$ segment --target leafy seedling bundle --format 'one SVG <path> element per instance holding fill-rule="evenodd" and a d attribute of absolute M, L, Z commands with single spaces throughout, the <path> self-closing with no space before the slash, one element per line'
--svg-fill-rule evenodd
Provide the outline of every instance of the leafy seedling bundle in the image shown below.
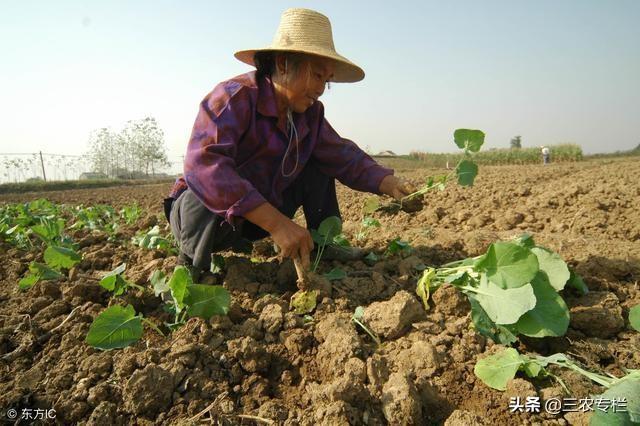
<path fill-rule="evenodd" d="M 418 282 L 416 290 L 427 310 L 430 293 L 444 284 L 450 284 L 467 296 L 471 305 L 471 314 L 474 325 L 477 331 L 499 343 L 508 344 L 515 342 L 517 334 L 533 337 L 560 336 L 565 334 L 569 324 L 569 309 L 559 293 L 567 285 L 571 285 L 583 292 L 587 291 L 585 284 L 571 273 L 565 262 L 555 253 L 543 247 L 536 246 L 530 236 L 524 235 L 518 239 L 507 242 L 498 242 L 491 244 L 487 252 L 483 255 L 450 263 L 438 268 L 427 268 Z"/>
<path fill-rule="evenodd" d="M 428 177 L 424 185 L 414 192 L 402 198 L 399 203 L 393 202 L 388 205 L 381 205 L 377 197 L 371 197 L 365 201 L 365 205 L 363 209 L 363 214 L 368 215 L 377 210 L 381 210 L 392 213 L 402 210 L 409 213 L 421 210 L 423 209 L 422 199 L 425 194 L 432 190 L 438 190 L 442 191 L 450 180 L 456 177 L 458 184 L 462 186 L 472 186 L 478 173 L 478 167 L 473 158 L 473 154 L 479 152 L 484 142 L 485 134 L 481 130 L 463 129 L 458 129 L 454 131 L 454 141 L 458 148 L 462 149 L 464 154 L 462 158 L 449 174 Z"/>
<path fill-rule="evenodd" d="M 529 378 L 550 377 L 555 379 L 569 392 L 565 384 L 556 376 L 547 370 L 548 365 L 554 365 L 572 370 L 605 387 L 607 391 L 597 397 L 603 400 L 610 401 L 614 399 L 627 401 L 625 410 L 601 409 L 596 409 L 590 421 L 590 425 L 625 425 L 640 422 L 640 370 L 628 370 L 627 374 L 621 378 L 606 376 L 588 371 L 564 354 L 559 353 L 548 356 L 531 356 L 520 354 L 513 348 L 506 348 L 477 362 L 474 368 L 474 373 L 483 383 L 492 388 L 503 391 L 505 390 L 509 381 L 514 378 L 518 371 L 523 371 Z"/>

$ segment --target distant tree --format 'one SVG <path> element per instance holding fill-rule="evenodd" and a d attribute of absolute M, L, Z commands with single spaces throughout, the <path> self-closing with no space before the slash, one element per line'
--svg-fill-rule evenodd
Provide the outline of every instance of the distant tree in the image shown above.
<path fill-rule="evenodd" d="M 92 168 L 94 172 L 102 173 L 108 176 L 113 176 L 116 164 L 114 161 L 116 150 L 115 141 L 116 143 L 117 136 L 113 131 L 107 128 L 101 128 L 91 133 L 89 140 L 89 156 L 91 160 Z"/>
<path fill-rule="evenodd" d="M 521 136 L 516 136 L 512 138 L 510 142 L 510 148 L 513 149 L 518 149 L 522 148 L 521 141 Z"/>
<path fill-rule="evenodd" d="M 155 119 L 148 116 L 147 118 L 133 122 L 133 129 L 135 140 L 134 146 L 140 167 L 139 171 L 143 171 L 148 176 L 150 168 L 153 175 L 157 166 L 169 166 L 164 139 L 164 132 L 159 128 Z"/>
<path fill-rule="evenodd" d="M 90 156 L 93 170 L 111 177 L 118 177 L 133 178 L 156 173 L 157 168 L 169 165 L 164 138 L 164 133 L 159 127 L 155 119 L 150 116 L 143 119 L 128 121 L 123 129 L 118 134 L 106 128 L 99 129 L 91 134 L 89 141 Z"/>

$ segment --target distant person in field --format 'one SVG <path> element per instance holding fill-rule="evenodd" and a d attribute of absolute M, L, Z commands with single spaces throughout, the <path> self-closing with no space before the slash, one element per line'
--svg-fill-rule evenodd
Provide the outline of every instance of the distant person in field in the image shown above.
<path fill-rule="evenodd" d="M 544 146 L 540 147 L 542 148 L 541 151 L 543 160 L 543 164 L 546 165 L 550 163 L 550 151 L 548 147 Z"/>
<path fill-rule="evenodd" d="M 392 196 L 398 200 L 415 190 L 409 183 L 394 176 L 392 170 L 379 165 L 352 141 L 339 136 L 325 118 L 323 105 L 318 99 L 330 82 L 356 82 L 364 79 L 364 70 L 337 53 L 334 47 L 330 23 L 327 17 L 315 11 L 295 8 L 284 11 L 272 44 L 266 48 L 238 51 L 234 57 L 256 67 L 255 71 L 240 75 L 218 84 L 202 101 L 187 148 L 183 177 L 178 179 L 165 203 L 165 210 L 180 249 L 180 262 L 191 267 L 196 274 L 210 268 L 211 253 L 236 246 L 241 242 L 254 241 L 270 235 L 283 257 L 299 258 L 306 268 L 314 245 L 308 229 L 316 229 L 325 218 L 340 215 L 335 186 L 335 179 L 356 190 Z M 308 230 L 290 220 L 301 205 L 303 209 Z M 340 251 L 343 260 L 362 256 L 361 249 Z"/>

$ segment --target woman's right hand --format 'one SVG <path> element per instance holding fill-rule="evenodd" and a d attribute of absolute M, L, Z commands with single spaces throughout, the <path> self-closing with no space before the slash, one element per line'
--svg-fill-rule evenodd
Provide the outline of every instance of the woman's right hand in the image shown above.
<path fill-rule="evenodd" d="M 308 230 L 298 225 L 267 202 L 246 213 L 244 217 L 260 227 L 270 233 L 275 243 L 281 250 L 280 254 L 282 257 L 299 258 L 304 268 L 308 269 L 310 265 L 310 254 L 314 246 L 312 238 Z"/>
<path fill-rule="evenodd" d="M 302 227 L 286 217 L 278 223 L 271 233 L 272 238 L 281 250 L 279 254 L 283 257 L 288 257 L 293 259 L 300 258 L 303 268 L 308 269 L 310 265 L 310 254 L 314 246 L 312 238 L 308 230 Z"/>

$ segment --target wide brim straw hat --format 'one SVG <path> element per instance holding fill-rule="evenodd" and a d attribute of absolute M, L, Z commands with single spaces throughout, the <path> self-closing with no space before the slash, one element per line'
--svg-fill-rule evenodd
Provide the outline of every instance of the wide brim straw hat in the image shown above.
<path fill-rule="evenodd" d="M 331 25 L 329 19 L 324 15 L 312 10 L 301 8 L 292 8 L 284 11 L 281 17 L 280 23 L 271 45 L 263 48 L 237 51 L 234 55 L 237 59 L 255 67 L 254 58 L 255 52 L 268 51 L 296 52 L 309 54 L 333 60 L 335 67 L 332 82 L 356 82 L 362 80 L 366 74 L 360 67 L 336 52 L 333 40 Z"/>

